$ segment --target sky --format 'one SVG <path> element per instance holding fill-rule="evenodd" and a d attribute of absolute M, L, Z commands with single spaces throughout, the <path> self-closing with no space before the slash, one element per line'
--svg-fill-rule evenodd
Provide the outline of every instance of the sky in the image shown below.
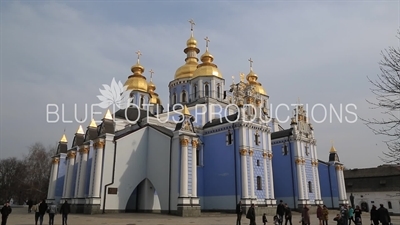
<path fill-rule="evenodd" d="M 335 116 L 321 123 L 313 122 L 319 159 L 327 161 L 332 140 L 342 162 L 348 168 L 374 167 L 383 164 L 379 158 L 386 149 L 384 142 L 388 137 L 375 135 L 359 118 L 382 118 L 381 110 L 372 110 L 366 100 L 374 100 L 367 77 L 375 78 L 379 72 L 379 62 L 382 57 L 380 52 L 390 46 L 399 47 L 399 42 L 396 36 L 399 26 L 399 1 L 391 1 L 183 1 L 1 1 L 1 52 L 0 158 L 21 157 L 34 142 L 41 142 L 46 145 L 56 145 L 65 131 L 67 139 L 71 142 L 79 124 L 76 120 L 82 120 L 82 127 L 88 127 L 91 115 L 85 116 L 85 104 L 89 105 L 100 102 L 97 97 L 103 84 L 109 85 L 113 78 L 124 83 L 131 74 L 130 68 L 136 61 L 136 50 L 142 51 L 141 63 L 146 69 L 145 77 L 149 78 L 149 69 L 155 71 L 153 81 L 164 104 L 168 102 L 168 83 L 174 78 L 175 70 L 184 64 L 186 41 L 190 35 L 189 18 L 195 21 L 194 33 L 202 54 L 205 49 L 204 37 L 209 36 L 209 48 L 228 85 L 232 82 L 232 75 L 239 81 L 239 73 L 249 73 L 249 58 L 254 59 L 253 68 L 267 92 L 273 105 L 297 103 L 299 98 L 301 103 L 311 106 L 319 103 L 327 108 L 331 105 L 337 110 L 343 105 L 343 116 L 355 121 L 355 116 L 345 111 L 346 105 L 353 104 L 357 107 L 348 109 L 357 114 L 358 121 L 349 124 L 344 117 L 342 124 Z M 65 122 L 47 123 L 46 112 L 48 104 L 58 105 L 60 118 L 74 122 Z M 313 115 L 319 122 L 325 116 L 322 107 L 316 107 Z M 291 113 L 282 108 L 278 116 L 284 118 Z M 95 115 L 95 120 L 100 120 L 103 115 Z M 78 112 L 75 117 L 75 105 Z M 282 124 L 287 129 L 289 124 Z"/>

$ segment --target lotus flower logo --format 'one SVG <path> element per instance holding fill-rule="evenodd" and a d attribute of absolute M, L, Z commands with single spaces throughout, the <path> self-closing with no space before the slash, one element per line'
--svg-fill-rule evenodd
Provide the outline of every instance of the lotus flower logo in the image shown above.
<path fill-rule="evenodd" d="M 123 86 L 119 80 L 118 84 L 113 77 L 113 79 L 110 86 L 108 85 L 104 85 L 103 83 L 104 90 L 100 89 L 99 90 L 101 94 L 97 96 L 98 98 L 101 102 L 99 105 L 100 107 L 105 109 L 109 108 L 110 104 L 115 106 L 119 109 L 125 109 L 129 106 L 130 102 L 130 91 L 127 90 L 127 86 Z"/>

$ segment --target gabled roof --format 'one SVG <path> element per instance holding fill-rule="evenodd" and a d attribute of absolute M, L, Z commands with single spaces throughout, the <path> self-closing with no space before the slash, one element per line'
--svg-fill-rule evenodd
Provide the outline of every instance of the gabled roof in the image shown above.
<path fill-rule="evenodd" d="M 214 119 L 207 123 L 203 126 L 203 129 L 219 125 L 227 123 L 232 121 L 236 121 L 238 117 L 238 113 L 234 113 L 236 114 L 228 115 L 230 116 Z"/>
<path fill-rule="evenodd" d="M 293 133 L 292 134 L 293 128 L 289 128 L 291 129 L 288 129 L 276 132 L 271 133 L 271 140 L 280 138 L 285 137 L 291 136 Z"/>
<path fill-rule="evenodd" d="M 156 117 L 151 113 L 146 110 L 142 109 L 140 109 L 140 110 L 135 107 L 130 107 L 130 108 L 118 110 L 115 114 L 115 118 L 127 119 L 130 121 L 139 121 L 147 117 L 148 114 L 149 116 L 150 117 Z M 127 112 L 125 112 L 126 110 Z M 126 115 L 124 114 L 126 113 Z"/>

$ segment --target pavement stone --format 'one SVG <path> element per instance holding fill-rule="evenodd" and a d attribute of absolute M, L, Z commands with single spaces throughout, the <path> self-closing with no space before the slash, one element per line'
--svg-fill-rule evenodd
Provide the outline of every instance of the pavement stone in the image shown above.
<path fill-rule="evenodd" d="M 202 217 L 181 217 L 163 214 L 137 213 L 117 213 L 113 214 L 99 214 L 95 215 L 77 214 L 70 214 L 68 220 L 68 225 L 236 225 L 236 214 L 220 213 L 202 213 Z M 13 208 L 13 212 L 9 217 L 7 224 L 12 225 L 34 225 L 34 213 L 27 213 L 27 208 Z M 335 210 L 330 210 L 328 225 L 337 225 L 333 220 L 334 216 L 339 212 Z M 294 211 L 292 221 L 294 225 L 299 225 L 300 214 Z M 369 217 L 369 213 L 363 213 L 363 217 L 364 225 L 370 225 Z M 318 221 L 315 214 L 311 214 L 311 225 L 319 225 Z M 400 216 L 392 216 L 393 225 L 400 225 Z M 60 214 L 55 215 L 55 221 L 54 225 L 61 225 L 62 223 Z M 249 220 L 242 216 L 242 225 L 249 225 Z M 267 225 L 272 225 L 272 219 L 273 215 L 267 215 L 268 221 Z M 45 215 L 43 224 L 48 225 L 48 215 Z M 261 216 L 259 216 L 256 221 L 258 225 L 262 225 Z"/>

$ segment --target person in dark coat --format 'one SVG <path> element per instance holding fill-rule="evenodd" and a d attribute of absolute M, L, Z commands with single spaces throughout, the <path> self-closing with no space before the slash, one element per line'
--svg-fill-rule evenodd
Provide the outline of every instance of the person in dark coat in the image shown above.
<path fill-rule="evenodd" d="M 389 225 L 391 223 L 391 219 L 388 211 L 383 205 L 384 204 L 380 204 L 380 208 L 378 210 L 379 220 L 382 224 L 383 225 Z"/>
<path fill-rule="evenodd" d="M 375 205 L 373 205 L 370 211 L 370 219 L 373 223 L 375 225 L 379 225 L 379 214 L 377 209 Z"/>
<path fill-rule="evenodd" d="M 255 209 L 255 205 L 253 204 L 251 204 L 251 206 L 248 211 L 246 217 L 246 218 L 250 220 L 250 225 L 256 225 L 256 220 Z"/>
<path fill-rule="evenodd" d="M 43 219 L 46 212 L 48 208 L 48 206 L 45 199 L 39 204 L 39 219 L 40 225 L 43 225 Z"/>
<path fill-rule="evenodd" d="M 302 225 L 310 225 L 310 220 L 309 209 L 306 204 L 305 206 L 304 204 L 304 207 L 302 211 Z"/>
<path fill-rule="evenodd" d="M 241 218 L 243 213 L 242 204 L 240 200 L 236 207 L 237 220 L 236 225 L 241 225 Z M 64 223 L 62 224 L 64 225 Z"/>
<path fill-rule="evenodd" d="M 282 225 L 283 221 L 283 217 L 285 213 L 285 205 L 284 205 L 282 200 L 280 200 L 280 204 L 277 207 L 276 213 L 279 217 L 279 225 Z"/>
<path fill-rule="evenodd" d="M 287 224 L 289 220 L 290 225 L 292 225 L 292 213 L 290 208 L 286 203 L 285 205 L 285 225 L 287 225 Z"/>
<path fill-rule="evenodd" d="M 12 210 L 9 203 L 8 201 L 6 204 L 5 203 L 1 210 L 2 217 L 2 221 L 1 225 L 6 225 L 7 221 L 9 215 L 11 214 Z"/>

